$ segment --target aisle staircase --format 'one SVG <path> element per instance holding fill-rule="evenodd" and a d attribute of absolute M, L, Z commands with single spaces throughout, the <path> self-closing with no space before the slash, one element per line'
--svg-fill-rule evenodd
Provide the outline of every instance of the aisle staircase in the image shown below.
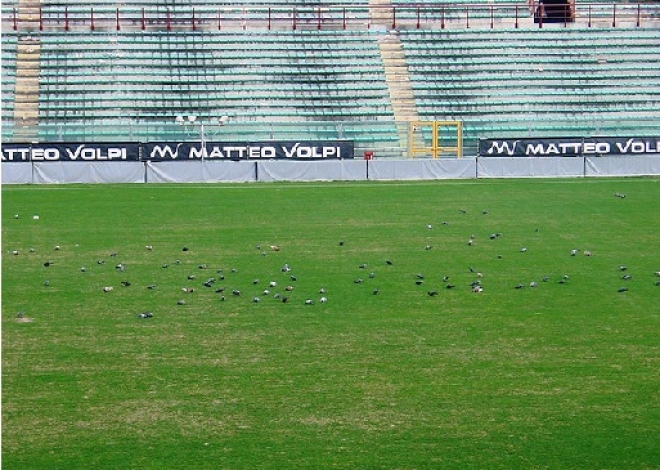
<path fill-rule="evenodd" d="M 379 48 L 384 67 L 385 75 L 400 142 L 403 148 L 408 148 L 408 123 L 419 120 L 412 84 L 405 55 L 401 41 L 396 31 L 390 31 L 379 43 Z"/>
<path fill-rule="evenodd" d="M 27 35 L 18 38 L 17 45 L 16 77 L 14 103 L 14 138 L 18 141 L 32 141 L 38 139 L 39 103 L 40 49 L 40 43 L 38 38 Z M 18 0 L 18 21 L 21 25 L 21 31 L 39 31 L 39 20 L 40 2 L 33 0 Z"/>
<path fill-rule="evenodd" d="M 38 139 L 39 106 L 40 44 L 37 38 L 26 37 L 18 39 L 17 46 L 16 79 L 15 84 L 14 107 L 14 136 L 16 140 L 26 142 Z"/>

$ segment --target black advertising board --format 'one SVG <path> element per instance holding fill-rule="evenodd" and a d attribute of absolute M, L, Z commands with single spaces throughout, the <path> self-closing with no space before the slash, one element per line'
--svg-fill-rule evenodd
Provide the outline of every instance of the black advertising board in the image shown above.
<path fill-rule="evenodd" d="M 513 139 L 480 139 L 478 153 L 479 157 L 541 157 L 556 156 L 560 157 L 583 156 L 632 155 L 641 155 L 660 154 L 660 137 L 601 137 L 596 137 L 525 138 Z"/>
<path fill-rule="evenodd" d="M 61 143 L 18 144 L 2 144 L 2 162 L 51 162 L 74 161 L 139 161 L 139 143 Z"/>
<path fill-rule="evenodd" d="M 281 159 L 306 160 L 353 159 L 354 145 L 353 141 L 343 140 L 335 141 L 270 141 L 248 142 L 207 142 L 203 145 L 199 142 L 150 142 L 142 144 L 142 161 L 183 161 L 206 160 L 260 160 Z"/>

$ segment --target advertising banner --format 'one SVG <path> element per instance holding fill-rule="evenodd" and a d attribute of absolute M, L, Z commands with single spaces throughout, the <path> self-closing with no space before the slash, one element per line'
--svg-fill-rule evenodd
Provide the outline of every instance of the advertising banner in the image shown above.
<path fill-rule="evenodd" d="M 99 161 L 139 161 L 139 143 L 56 143 L 22 144 L 2 144 L 2 162 L 45 162 L 86 161 L 90 162 Z"/>
<path fill-rule="evenodd" d="M 274 159 L 307 160 L 353 159 L 354 147 L 353 141 L 338 140 L 336 141 L 281 141 L 243 142 L 208 142 L 204 144 L 192 142 L 150 142 L 142 144 L 142 161 L 184 161 L 207 160 L 270 160 Z"/>
<path fill-rule="evenodd" d="M 480 139 L 478 153 L 479 157 L 541 157 L 558 156 L 562 157 L 624 155 L 643 155 L 660 154 L 660 137 L 599 137 L 586 137 L 539 138 L 499 139 Z"/>

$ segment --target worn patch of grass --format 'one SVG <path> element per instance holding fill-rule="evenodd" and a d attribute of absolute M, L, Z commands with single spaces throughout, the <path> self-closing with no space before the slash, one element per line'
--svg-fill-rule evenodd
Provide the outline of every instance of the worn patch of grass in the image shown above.
<path fill-rule="evenodd" d="M 74 468 L 402 468 L 656 468 L 660 458 L 656 437 L 660 432 L 660 287 L 654 272 L 660 270 L 660 211 L 656 210 L 660 187 L 655 179 L 599 179 L 389 183 L 2 187 L 2 279 L 3 469 Z M 480 280 L 485 290 L 473 294 L 469 284 Z M 291 298 L 286 304 L 273 298 L 275 292 Z M 32 322 L 15 322 L 19 310 Z M 143 311 L 153 311 L 152 319 L 136 318 Z M 201 284 L 215 276 L 212 289 Z M 222 285 L 226 301 L 214 291 Z"/>

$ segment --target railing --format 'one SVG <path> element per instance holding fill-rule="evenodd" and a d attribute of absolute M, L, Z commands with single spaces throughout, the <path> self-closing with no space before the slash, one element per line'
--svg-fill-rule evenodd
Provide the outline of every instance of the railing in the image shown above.
<path fill-rule="evenodd" d="M 143 30 L 186 30 L 311 29 L 362 29 L 375 27 L 398 28 L 464 28 L 479 27 L 494 28 L 501 25 L 517 27 L 533 25 L 540 28 L 549 21 L 548 8 L 532 1 L 528 4 L 425 4 L 382 6 L 363 6 L 347 5 L 275 7 L 181 7 L 171 8 L 105 7 L 50 5 L 41 6 L 36 14 L 22 14 L 18 8 L 3 8 L 3 25 L 17 31 L 52 30 L 76 31 Z M 564 25 L 575 22 L 588 26 L 604 26 L 633 25 L 639 27 L 660 20 L 660 4 L 640 3 L 589 3 L 566 5 L 562 17 Z"/>

